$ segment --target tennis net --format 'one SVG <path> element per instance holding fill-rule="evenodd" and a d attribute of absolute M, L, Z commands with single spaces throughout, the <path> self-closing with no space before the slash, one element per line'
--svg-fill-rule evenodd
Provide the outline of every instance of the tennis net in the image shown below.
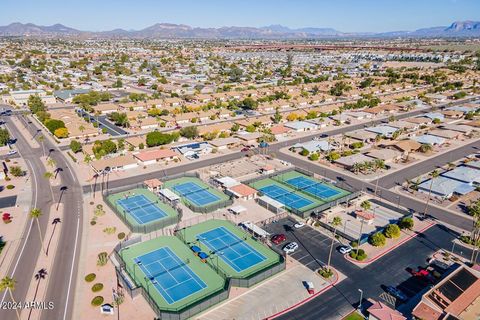
<path fill-rule="evenodd" d="M 183 191 L 183 192 L 175 187 L 173 189 L 179 193 L 180 193 L 181 196 L 186 196 L 203 191 L 205 191 L 209 189 L 209 187 L 201 188 L 200 189 L 188 190 Z"/>
<path fill-rule="evenodd" d="M 190 263 L 190 260 L 187 258 L 185 261 L 179 264 L 168 269 L 165 269 L 155 274 L 151 274 L 147 277 L 151 280 L 152 280 L 164 274 L 169 272 L 183 267 Z"/>

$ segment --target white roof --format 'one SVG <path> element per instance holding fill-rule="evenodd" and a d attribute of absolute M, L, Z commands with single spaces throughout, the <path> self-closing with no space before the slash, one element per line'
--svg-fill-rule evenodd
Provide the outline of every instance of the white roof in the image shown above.
<path fill-rule="evenodd" d="M 240 205 L 239 205 L 237 206 L 236 206 L 229 208 L 229 210 L 235 212 L 233 213 L 238 213 L 245 212 L 247 209 L 244 207 Z"/>
<path fill-rule="evenodd" d="M 269 197 L 265 195 L 262 196 L 258 198 L 263 202 L 268 204 L 269 205 L 278 209 L 284 208 L 284 205 L 280 202 Z"/>
<path fill-rule="evenodd" d="M 295 130 L 306 129 L 315 129 L 319 127 L 317 126 L 319 125 L 304 121 L 292 121 L 294 122 L 289 122 L 284 124 L 284 126 Z"/>
<path fill-rule="evenodd" d="M 253 223 L 249 221 L 245 221 L 238 224 L 258 235 L 262 237 L 269 237 L 270 235 L 271 234 L 256 225 Z"/>
<path fill-rule="evenodd" d="M 173 201 L 179 200 L 180 198 L 179 196 L 169 189 L 160 189 L 159 193 L 166 197 L 168 200 Z"/>
<path fill-rule="evenodd" d="M 240 182 L 239 182 L 235 179 L 227 176 L 227 177 L 216 178 L 215 180 L 224 186 L 224 187 L 229 188 L 240 184 Z"/>

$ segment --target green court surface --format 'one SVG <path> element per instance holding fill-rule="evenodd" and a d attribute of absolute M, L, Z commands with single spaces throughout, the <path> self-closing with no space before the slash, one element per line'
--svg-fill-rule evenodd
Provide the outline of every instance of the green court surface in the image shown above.
<path fill-rule="evenodd" d="M 206 264 L 199 259 L 180 239 L 174 236 L 163 236 L 151 240 L 130 246 L 121 250 L 119 253 L 126 265 L 126 269 L 128 273 L 138 286 L 142 286 L 161 310 L 168 311 L 179 311 L 196 303 L 200 300 L 216 293 L 220 293 L 224 288 L 225 284 L 225 280 Z M 146 256 L 160 249 L 165 250 L 173 254 L 176 260 L 183 263 L 171 268 L 160 269 L 162 271 L 155 275 L 155 283 L 150 279 L 152 274 L 147 275 L 148 265 Z M 149 261 L 150 266 L 161 265 L 165 264 L 165 259 L 171 263 L 172 259 L 163 254 L 158 256 L 157 261 Z M 186 283 L 191 280 L 198 282 L 203 284 L 190 292 L 188 287 L 182 286 L 182 282 Z M 144 261 L 141 266 L 136 262 L 140 258 Z M 170 295 L 178 298 L 167 301 Z"/>
<path fill-rule="evenodd" d="M 289 182 L 299 178 L 310 181 L 314 184 L 321 184 L 329 189 L 334 190 L 336 194 L 328 197 L 318 198 L 321 200 L 324 202 L 331 202 L 350 194 L 350 192 L 335 186 L 331 184 L 312 177 L 306 175 L 294 170 L 271 177 L 275 180 L 294 188 L 297 186 Z M 312 187 L 313 193 L 309 193 L 307 189 L 301 191 L 308 194 L 309 194 L 317 198 L 319 197 L 313 194 L 316 188 Z"/>
<path fill-rule="evenodd" d="M 139 226 L 141 227 L 156 223 L 161 220 L 165 220 L 177 217 L 178 213 L 171 207 L 161 201 L 157 195 L 147 189 L 141 188 L 136 188 L 129 190 L 109 195 L 106 199 L 117 212 L 117 214 L 123 217 L 133 226 Z M 134 200 L 140 198 L 144 206 L 136 206 Z M 133 201 L 129 208 L 128 201 Z M 172 224 L 176 222 L 172 220 Z"/>
<path fill-rule="evenodd" d="M 215 266 L 218 262 L 219 267 L 230 277 L 239 279 L 246 278 L 256 273 L 269 268 L 281 261 L 280 255 L 256 240 L 249 234 L 229 221 L 223 220 L 210 220 L 178 231 L 185 240 L 188 245 L 200 247 L 202 251 L 209 255 L 210 263 Z M 219 235 L 216 231 L 222 231 Z M 214 252 L 216 248 L 219 252 Z M 220 240 L 222 237 L 224 241 Z"/>
<path fill-rule="evenodd" d="M 289 186 L 277 181 L 270 178 L 266 178 L 261 180 L 250 183 L 250 186 L 262 192 L 266 195 L 284 204 L 288 208 L 297 210 L 303 212 L 317 207 L 325 203 L 325 202 L 321 200 L 300 192 Z M 281 188 L 284 195 L 294 195 L 303 198 L 304 202 L 308 202 L 308 204 L 300 207 L 296 207 L 292 205 L 292 199 L 289 198 L 292 196 L 288 196 L 284 197 L 280 192 L 277 196 L 273 196 L 267 192 L 265 192 L 265 188 L 272 188 L 272 186 L 276 186 L 277 188 Z"/>
<path fill-rule="evenodd" d="M 173 179 L 164 182 L 164 188 L 167 188 L 171 190 L 181 197 L 182 201 L 198 207 L 203 207 L 219 205 L 229 200 L 228 196 L 207 184 L 198 178 L 194 177 L 183 177 L 179 178 Z M 196 190 L 191 188 L 192 184 L 197 186 Z M 188 190 L 190 185 L 191 193 L 189 194 Z M 205 199 L 207 201 L 202 201 Z M 183 187 L 187 186 L 187 188 Z"/>

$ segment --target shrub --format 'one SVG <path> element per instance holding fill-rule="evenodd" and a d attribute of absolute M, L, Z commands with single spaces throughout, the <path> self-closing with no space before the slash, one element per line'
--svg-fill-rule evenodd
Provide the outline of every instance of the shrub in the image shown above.
<path fill-rule="evenodd" d="M 117 236 L 119 240 L 121 240 L 125 238 L 125 233 L 124 232 L 120 232 Z"/>
<path fill-rule="evenodd" d="M 384 235 L 388 238 L 398 238 L 400 235 L 400 229 L 398 225 L 394 224 L 388 224 L 384 231 Z"/>
<path fill-rule="evenodd" d="M 91 224 L 92 226 L 96 225 L 96 221 L 95 220 L 91 220 L 90 222 L 90 226 Z"/>
<path fill-rule="evenodd" d="M 400 221 L 399 226 L 402 229 L 407 229 L 412 230 L 414 226 L 414 221 L 413 219 L 409 217 L 405 217 Z"/>
<path fill-rule="evenodd" d="M 103 266 L 107 264 L 108 260 L 108 256 L 107 252 L 102 252 L 98 254 L 98 258 L 97 263 L 98 266 Z"/>
<path fill-rule="evenodd" d="M 369 240 L 370 244 L 376 247 L 382 246 L 385 245 L 386 241 L 386 239 L 382 232 L 377 232 L 369 237 Z"/>
<path fill-rule="evenodd" d="M 110 235 L 115 233 L 116 231 L 116 227 L 107 227 L 103 229 L 103 233 L 104 232 Z"/>
<path fill-rule="evenodd" d="M 104 286 L 102 283 L 97 283 L 93 285 L 91 289 L 94 292 L 98 292 L 102 290 Z"/>
<path fill-rule="evenodd" d="M 309 155 L 309 151 L 305 149 L 302 149 L 302 152 L 301 150 L 300 155 L 304 156 L 308 156 Z"/>
<path fill-rule="evenodd" d="M 7 185 L 6 188 L 10 190 L 15 188 L 15 186 L 10 184 L 11 185 Z"/>
<path fill-rule="evenodd" d="M 91 302 L 92 306 L 99 306 L 103 304 L 104 300 L 105 299 L 101 296 L 97 296 L 93 298 Z"/>
<path fill-rule="evenodd" d="M 10 172 L 12 176 L 16 177 L 20 177 L 25 175 L 25 171 L 19 166 L 11 166 L 10 168 Z"/>
<path fill-rule="evenodd" d="M 333 271 L 329 268 L 330 269 L 324 268 L 323 268 L 318 271 L 318 272 L 322 277 L 327 279 L 333 276 Z"/>
<path fill-rule="evenodd" d="M 312 153 L 309 158 L 310 160 L 315 161 L 319 159 L 319 157 L 318 153 Z"/>
<path fill-rule="evenodd" d="M 368 257 L 363 249 L 358 249 L 358 253 L 357 250 L 352 250 L 349 255 L 350 255 L 350 257 L 357 260 L 358 261 L 362 261 L 366 259 Z"/>
<path fill-rule="evenodd" d="M 358 245 L 358 241 L 352 241 L 350 244 L 350 245 L 352 248 L 356 248 Z"/>
<path fill-rule="evenodd" d="M 70 150 L 71 148 L 72 152 L 77 153 L 81 151 L 82 151 L 82 145 L 79 141 L 75 140 L 72 140 L 70 143 Z"/>
<path fill-rule="evenodd" d="M 95 280 L 96 276 L 96 274 L 95 273 L 91 273 L 87 275 L 86 275 L 84 279 L 85 279 L 86 282 L 91 282 Z"/>

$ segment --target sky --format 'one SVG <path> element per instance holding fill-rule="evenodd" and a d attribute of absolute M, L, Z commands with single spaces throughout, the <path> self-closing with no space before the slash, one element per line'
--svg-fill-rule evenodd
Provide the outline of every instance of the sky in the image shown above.
<path fill-rule="evenodd" d="M 435 26 L 447 26 L 454 21 L 467 20 L 480 20 L 480 0 L 76 0 L 0 0 L 0 25 L 6 25 L 13 22 L 32 23 L 40 25 L 49 25 L 60 23 L 78 29 L 88 31 L 104 31 L 118 28 L 138 30 L 162 22 L 185 24 L 196 27 L 244 26 L 257 27 L 275 24 L 279 24 L 293 28 L 304 27 L 329 27 L 345 32 L 377 32 L 409 30 Z"/>

